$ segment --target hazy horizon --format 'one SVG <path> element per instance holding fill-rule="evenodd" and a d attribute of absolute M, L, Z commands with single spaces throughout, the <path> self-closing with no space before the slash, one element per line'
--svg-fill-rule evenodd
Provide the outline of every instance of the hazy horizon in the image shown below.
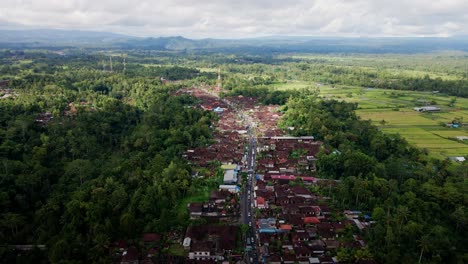
<path fill-rule="evenodd" d="M 306 1 L 302 0 L 282 1 L 270 1 L 262 0 L 252 1 L 240 0 L 233 2 L 224 0 L 199 2 L 191 0 L 156 1 L 140 1 L 136 4 L 125 1 L 108 1 L 72 0 L 68 1 L 44 0 L 31 1 L 5 0 L 0 3 L 0 28 L 13 30 L 24 29 L 52 29 L 109 32 L 131 36 L 148 37 L 182 36 L 195 39 L 211 38 L 230 39 L 283 36 L 338 37 L 442 37 L 468 35 L 468 15 L 465 14 L 468 9 L 468 2 L 461 0 L 431 1 L 413 0 L 409 1 L 397 0 L 387 4 L 369 0 L 326 0 Z"/>

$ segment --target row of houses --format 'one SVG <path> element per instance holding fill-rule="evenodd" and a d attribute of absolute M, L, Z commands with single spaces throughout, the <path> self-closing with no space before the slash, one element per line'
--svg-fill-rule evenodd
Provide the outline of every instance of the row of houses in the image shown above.
<path fill-rule="evenodd" d="M 114 263 L 126 264 L 149 263 L 220 263 L 229 259 L 234 260 L 243 257 L 235 255 L 234 251 L 239 234 L 239 228 L 235 224 L 239 217 L 238 174 L 241 169 L 241 165 L 244 158 L 244 146 L 245 138 L 237 131 L 244 129 L 237 121 L 237 116 L 230 111 L 225 103 L 210 95 L 198 89 L 178 90 L 175 95 L 188 93 L 200 99 L 201 103 L 198 107 L 219 114 L 219 121 L 214 127 L 214 143 L 206 147 L 189 150 L 183 155 L 195 167 L 203 167 L 211 171 L 211 176 L 215 175 L 214 168 L 218 168 L 218 161 L 223 164 L 223 183 L 218 189 L 211 191 L 207 202 L 195 202 L 187 204 L 190 220 L 204 222 L 208 224 L 190 226 L 181 234 L 164 234 L 165 238 L 158 234 L 144 234 L 139 242 L 129 244 L 122 239 L 113 243 L 110 250 Z M 177 244 L 187 255 L 183 257 L 167 254 L 167 249 Z M 77 105 L 69 105 L 71 115 L 75 112 Z"/>
<path fill-rule="evenodd" d="M 14 91 L 14 90 L 6 88 L 0 88 L 0 99 L 14 98 L 19 96 L 19 94 Z M 0 87 L 2 87 L 1 85 Z"/>
<path fill-rule="evenodd" d="M 189 251 L 188 258 L 189 261 L 200 263 L 200 261 L 205 261 L 220 262 L 228 258 L 232 258 L 232 254 L 236 245 L 236 236 L 239 230 L 238 226 L 232 225 L 219 225 L 212 224 L 208 225 L 188 226 L 184 240 L 184 248 Z M 236 256 L 239 258 L 242 256 Z"/>
<path fill-rule="evenodd" d="M 257 167 L 257 171 L 265 174 L 267 178 L 273 175 L 291 175 L 298 174 L 313 175 L 316 170 L 315 161 L 316 163 L 316 156 L 322 146 L 322 142 L 314 141 L 313 137 L 271 137 L 259 139 L 259 146 L 258 150 L 260 153 Z"/>
<path fill-rule="evenodd" d="M 355 211 L 339 212 L 334 211 L 328 206 L 328 197 L 323 197 L 312 191 L 316 187 L 326 184 L 332 186 L 337 182 L 314 178 L 316 156 L 323 143 L 315 141 L 313 137 L 300 137 L 274 136 L 259 139 L 259 155 L 254 196 L 253 205 L 256 209 L 256 224 L 259 246 L 260 261 L 267 263 L 338 263 L 336 256 L 337 249 L 342 247 L 358 249 L 367 246 L 359 234 L 369 227 L 370 219 L 365 220 L 354 216 Z"/>
<path fill-rule="evenodd" d="M 242 165 L 245 161 L 245 133 L 246 135 L 245 127 L 239 119 L 239 117 L 236 113 L 232 111 L 226 103 L 219 99 L 199 89 L 191 89 L 186 91 L 200 100 L 201 102 L 199 106 L 202 109 L 209 111 L 213 111 L 221 114 L 217 123 L 212 129 L 216 129 L 214 132 L 214 144 L 204 147 L 188 150 L 184 157 L 188 159 L 193 165 L 204 167 L 210 167 L 213 161 L 221 162 L 223 164 L 237 164 Z"/>
<path fill-rule="evenodd" d="M 191 89 L 187 92 L 201 100 L 200 107 L 206 111 L 212 111 L 219 115 L 219 121 L 213 126 L 214 132 L 214 143 L 210 146 L 189 150 L 185 156 L 194 166 L 208 168 L 214 176 L 220 162 L 222 171 L 222 181 L 217 190 L 213 190 L 210 194 L 208 201 L 199 203 L 189 203 L 187 207 L 191 220 L 205 219 L 209 224 L 189 226 L 186 231 L 183 240 L 183 247 L 188 253 L 186 263 L 232 263 L 243 258 L 242 255 L 235 251 L 237 243 L 240 239 L 240 231 L 237 224 L 240 216 L 239 191 L 240 174 L 247 158 L 245 153 L 246 131 L 240 116 L 231 109 L 227 103 L 199 89 Z M 217 165 L 212 165 L 214 160 Z"/>
<path fill-rule="evenodd" d="M 249 118 L 251 118 L 250 122 L 255 125 L 258 136 L 267 136 L 269 137 L 281 135 L 283 134 L 281 130 L 277 127 L 278 122 L 281 118 L 282 114 L 278 110 L 279 106 L 275 105 L 259 105 L 257 98 L 247 97 L 240 95 L 236 97 L 229 97 L 225 99 L 229 100 L 236 107 L 243 109 L 247 113 Z"/>
<path fill-rule="evenodd" d="M 358 235 L 360 231 L 369 227 L 369 221 L 359 219 L 362 213 L 354 211 L 336 212 L 332 211 L 328 205 L 326 198 L 310 191 L 309 185 L 301 185 L 282 184 L 275 182 L 271 185 L 267 185 L 264 181 L 258 180 L 255 190 L 255 207 L 259 210 L 256 216 L 256 224 L 260 246 L 262 260 L 269 263 L 336 263 L 337 260 L 329 257 L 335 255 L 338 248 L 342 247 L 360 249 L 366 245 L 363 239 Z"/>
<path fill-rule="evenodd" d="M 238 195 L 234 192 L 227 190 L 219 189 L 221 190 L 215 190 L 211 192 L 208 202 L 201 202 L 189 203 L 187 206 L 191 219 L 197 219 L 203 217 L 208 217 L 217 218 L 222 221 L 227 221 L 230 219 L 239 215 L 239 208 Z"/>
<path fill-rule="evenodd" d="M 164 240 L 162 235 L 158 233 L 144 233 L 139 240 L 133 241 L 130 243 L 126 240 L 121 239 L 113 242 L 109 247 L 110 254 L 112 259 L 113 263 L 126 264 L 150 264 L 157 263 L 160 258 L 159 254 L 164 246 L 168 246 L 164 244 Z M 167 261 L 168 259 L 163 260 Z"/>

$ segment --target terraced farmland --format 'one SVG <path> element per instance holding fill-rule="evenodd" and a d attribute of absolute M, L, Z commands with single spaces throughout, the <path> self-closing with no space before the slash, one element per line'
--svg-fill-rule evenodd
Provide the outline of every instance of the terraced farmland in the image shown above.
<path fill-rule="evenodd" d="M 398 133 L 404 137 L 411 143 L 421 148 L 427 149 L 432 156 L 443 159 L 452 156 L 468 156 L 468 144 L 455 140 L 455 136 L 468 136 L 468 126 L 463 127 L 458 129 L 446 127 L 443 124 L 452 122 L 455 118 L 462 122 L 468 123 L 468 98 L 457 98 L 453 105 L 449 106 L 455 97 L 439 94 L 435 94 L 424 92 L 406 91 L 353 87 L 334 87 L 327 85 L 320 85 L 320 97 L 359 103 L 359 108 L 357 114 L 363 119 L 369 119 L 386 133 Z M 436 113 L 422 113 L 412 110 L 419 105 L 432 104 L 433 102 L 443 110 Z M 275 88 L 280 89 L 302 88 L 308 85 L 304 82 L 297 82 L 295 86 L 294 83 L 288 83 L 284 85 L 275 85 Z M 313 86 L 317 84 L 309 84 L 309 86 Z"/>

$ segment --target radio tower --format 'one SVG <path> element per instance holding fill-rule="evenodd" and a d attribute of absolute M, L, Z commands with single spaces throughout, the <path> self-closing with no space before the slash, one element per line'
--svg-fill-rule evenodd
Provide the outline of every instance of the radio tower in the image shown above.
<path fill-rule="evenodd" d="M 123 60 L 123 72 L 125 75 L 126 69 L 126 59 L 124 55 Z"/>
<path fill-rule="evenodd" d="M 218 69 L 218 76 L 217 85 L 217 89 L 219 92 L 222 88 L 222 84 L 221 73 L 220 66 Z"/>
<path fill-rule="evenodd" d="M 110 56 L 110 72 L 113 72 L 112 57 L 112 56 Z"/>

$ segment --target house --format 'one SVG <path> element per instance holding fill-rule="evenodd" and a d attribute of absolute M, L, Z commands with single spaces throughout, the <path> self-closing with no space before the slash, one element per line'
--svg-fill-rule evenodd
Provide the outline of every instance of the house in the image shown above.
<path fill-rule="evenodd" d="M 294 214 L 290 214 L 288 215 L 287 216 L 288 222 L 296 228 L 302 228 L 304 225 L 302 217 L 299 215 Z"/>
<path fill-rule="evenodd" d="M 465 157 L 461 156 L 456 156 L 458 157 L 449 157 L 449 160 L 457 162 L 462 162 L 466 161 Z"/>
<path fill-rule="evenodd" d="M 320 224 L 321 220 L 316 217 L 304 217 L 304 224 Z"/>
<path fill-rule="evenodd" d="M 189 237 L 185 237 L 183 241 L 183 246 L 185 250 L 190 250 L 191 242 L 191 238 Z"/>
<path fill-rule="evenodd" d="M 139 254 L 137 248 L 134 246 L 132 246 L 123 252 L 119 263 L 122 264 L 138 264 L 139 262 Z"/>
<path fill-rule="evenodd" d="M 317 225 L 317 231 L 318 235 L 323 239 L 321 240 L 330 240 L 335 239 L 336 235 L 335 231 L 334 233 L 333 225 L 331 223 L 327 223 L 326 222 L 318 224 Z"/>
<path fill-rule="evenodd" d="M 297 230 L 291 234 L 292 239 L 294 243 L 300 242 L 309 241 L 310 238 L 309 233 L 304 230 Z"/>
<path fill-rule="evenodd" d="M 221 169 L 226 170 L 238 170 L 238 165 L 236 164 L 222 164 L 221 167 Z"/>
<path fill-rule="evenodd" d="M 296 256 L 291 254 L 286 254 L 282 256 L 283 263 L 286 264 L 294 264 L 296 261 Z"/>
<path fill-rule="evenodd" d="M 282 209 L 284 214 L 296 215 L 300 213 L 300 208 L 298 206 L 294 205 L 290 205 L 292 204 L 284 206 L 283 207 Z"/>
<path fill-rule="evenodd" d="M 319 258 L 315 257 L 311 257 L 310 259 L 309 257 L 309 264 L 320 264 L 320 262 Z"/>
<path fill-rule="evenodd" d="M 320 263 L 323 264 L 333 264 L 337 263 L 333 260 L 334 259 L 328 256 L 321 256 L 320 258 L 319 256 Z"/>
<path fill-rule="evenodd" d="M 142 264 L 155 264 L 155 262 L 150 258 L 154 255 L 150 254 L 148 254 L 152 256 L 148 256 L 146 257 L 139 263 Z"/>
<path fill-rule="evenodd" d="M 414 108 L 415 111 L 422 112 L 438 112 L 442 110 L 438 107 L 434 106 L 425 106 L 423 107 L 418 107 Z"/>
<path fill-rule="evenodd" d="M 290 191 L 296 195 L 297 196 L 299 196 L 308 199 L 312 198 L 312 196 L 311 192 L 307 188 L 300 186 L 295 186 L 291 188 Z"/>
<path fill-rule="evenodd" d="M 317 255 L 324 254 L 326 245 L 322 240 L 312 240 L 314 241 L 310 241 L 309 246 L 312 251 L 313 254 L 319 254 Z"/>
<path fill-rule="evenodd" d="M 150 248 L 147 252 L 147 258 L 150 258 L 157 255 L 158 251 L 158 249 L 153 247 L 154 248 Z"/>
<path fill-rule="evenodd" d="M 325 242 L 327 250 L 333 250 L 337 249 L 340 245 L 339 241 L 335 240 L 326 240 Z"/>
<path fill-rule="evenodd" d="M 240 187 L 236 185 L 220 185 L 219 188 L 219 190 L 226 190 L 232 193 L 238 193 L 240 191 Z"/>
<path fill-rule="evenodd" d="M 217 204 L 220 204 L 226 202 L 227 198 L 231 197 L 230 196 L 230 192 L 226 191 L 215 190 L 210 193 L 210 197 L 209 200 Z"/>
<path fill-rule="evenodd" d="M 228 226 L 201 225 L 197 226 L 192 226 L 188 227 L 185 236 L 191 238 L 191 249 L 189 254 L 189 258 L 196 259 L 196 258 L 203 259 L 217 259 L 226 254 L 230 254 L 234 250 L 236 238 L 236 234 L 238 230 L 238 226 Z"/>
<path fill-rule="evenodd" d="M 35 122 L 43 124 L 46 124 L 53 119 L 53 116 L 51 112 L 44 112 L 46 113 L 41 113 L 36 117 Z"/>
<path fill-rule="evenodd" d="M 191 219 L 200 217 L 203 213 L 203 203 L 190 203 L 187 205 L 190 215 Z"/>
<path fill-rule="evenodd" d="M 226 170 L 224 174 L 224 181 L 223 179 L 224 184 L 233 184 L 237 183 L 237 172 L 234 170 Z"/>
<path fill-rule="evenodd" d="M 114 248 L 118 249 L 119 251 L 123 251 L 128 248 L 127 243 L 125 240 L 121 239 L 116 241 L 111 244 L 111 247 Z"/>
<path fill-rule="evenodd" d="M 273 255 L 275 256 L 270 256 L 268 259 L 268 263 L 271 264 L 279 264 L 283 263 L 280 261 L 282 261 L 280 256 Z"/>
<path fill-rule="evenodd" d="M 270 233 L 259 233 L 259 239 L 261 244 L 264 245 L 268 246 L 272 237 Z"/>
<path fill-rule="evenodd" d="M 220 114 L 224 112 L 224 109 L 218 106 L 218 108 L 217 106 L 214 110 L 213 108 L 213 112 Z"/>
<path fill-rule="evenodd" d="M 265 200 L 265 198 L 261 197 L 257 197 L 255 201 L 256 205 L 256 207 L 260 209 L 264 209 L 268 208 L 268 206 Z"/>
<path fill-rule="evenodd" d="M 144 233 L 142 236 L 141 241 L 145 244 L 159 243 L 161 240 L 161 235 L 156 233 Z"/>
<path fill-rule="evenodd" d="M 0 87 L 8 87 L 10 80 L 0 80 Z"/>
<path fill-rule="evenodd" d="M 307 201 L 306 200 L 304 197 L 300 196 L 296 196 L 292 197 L 288 200 L 290 200 L 290 204 L 303 204 Z"/>
<path fill-rule="evenodd" d="M 296 258 L 302 258 L 307 257 L 307 258 L 312 256 L 313 252 L 308 247 L 302 246 L 298 246 L 300 247 L 295 247 L 294 249 L 296 256 Z"/>
<path fill-rule="evenodd" d="M 194 259 L 199 260 L 215 258 L 212 255 L 212 250 L 214 246 L 212 242 L 206 241 L 202 241 L 204 242 L 198 242 L 192 243 L 191 249 L 189 253 L 189 259 Z"/>
<path fill-rule="evenodd" d="M 290 231 L 292 230 L 292 225 L 286 224 L 282 224 L 279 229 L 285 231 L 289 232 Z"/>
<path fill-rule="evenodd" d="M 269 229 L 268 228 L 276 229 L 276 222 L 277 222 L 275 218 L 268 218 L 266 219 L 259 219 L 258 222 L 259 228 Z"/>
<path fill-rule="evenodd" d="M 307 217 L 310 216 L 315 216 L 315 214 L 314 210 L 312 206 L 301 206 L 300 209 L 301 214 Z"/>

